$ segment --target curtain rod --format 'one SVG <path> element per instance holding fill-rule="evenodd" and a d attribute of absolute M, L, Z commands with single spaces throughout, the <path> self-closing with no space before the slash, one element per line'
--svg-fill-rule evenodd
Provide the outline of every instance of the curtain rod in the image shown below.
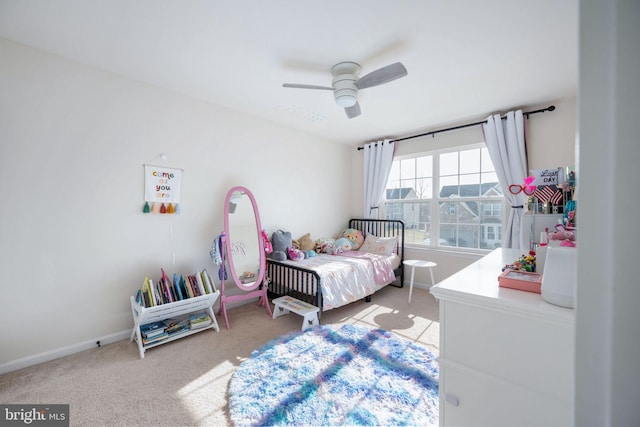
<path fill-rule="evenodd" d="M 430 135 L 432 136 L 438 133 L 440 133 L 470 127 L 480 125 L 487 123 L 488 120 L 480 121 L 447 128 L 441 129 L 420 134 L 392 140 L 394 142 L 398 142 L 411 139 Z M 554 111 L 556 107 L 552 105 L 548 107 L 528 112 L 524 112 L 523 114 L 527 119 L 531 114 L 543 113 L 547 111 Z M 358 147 L 357 150 L 361 150 L 365 147 Z M 507 117 L 502 117 L 503 121 Z"/>

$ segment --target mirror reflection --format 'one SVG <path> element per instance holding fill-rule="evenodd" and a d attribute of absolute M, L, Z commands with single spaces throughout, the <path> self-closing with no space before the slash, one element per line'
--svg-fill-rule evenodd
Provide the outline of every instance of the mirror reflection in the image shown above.
<path fill-rule="evenodd" d="M 230 244 L 230 267 L 235 280 L 247 286 L 255 282 L 259 274 L 260 260 L 260 249 L 259 234 L 256 222 L 256 217 L 252 203 L 250 199 L 244 191 L 234 191 L 229 199 L 228 215 L 228 231 L 227 238 Z"/>

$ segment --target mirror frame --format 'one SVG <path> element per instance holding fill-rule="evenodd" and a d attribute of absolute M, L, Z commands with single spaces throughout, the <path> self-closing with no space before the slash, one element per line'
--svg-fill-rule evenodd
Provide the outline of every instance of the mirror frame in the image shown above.
<path fill-rule="evenodd" d="M 265 276 L 266 264 L 266 257 L 260 217 L 256 201 L 250 190 L 242 186 L 235 186 L 228 191 L 224 203 L 224 219 L 225 247 L 226 257 L 228 261 L 229 265 L 230 274 L 235 284 L 241 289 L 245 291 L 250 291 L 256 289 L 262 282 Z M 229 228 L 229 208 L 231 197 L 237 192 L 241 192 L 248 196 L 253 209 L 256 227 L 256 237 L 258 241 L 259 263 L 259 270 L 256 279 L 247 286 L 238 276 L 233 261 L 231 236 Z"/>

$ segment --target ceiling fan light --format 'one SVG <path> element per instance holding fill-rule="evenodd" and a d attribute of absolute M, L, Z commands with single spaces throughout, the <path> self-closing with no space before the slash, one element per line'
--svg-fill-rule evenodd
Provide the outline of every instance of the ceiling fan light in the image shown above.
<path fill-rule="evenodd" d="M 336 95 L 335 99 L 338 106 L 345 108 L 350 107 L 356 104 L 357 100 L 355 96 L 351 94 L 345 94 L 341 95 Z"/>
<path fill-rule="evenodd" d="M 334 97 L 337 104 L 338 105 L 343 108 L 350 107 L 356 104 L 357 100 L 357 91 L 353 85 L 352 81 L 343 81 L 339 82 L 334 82 L 335 91 L 334 92 Z"/>

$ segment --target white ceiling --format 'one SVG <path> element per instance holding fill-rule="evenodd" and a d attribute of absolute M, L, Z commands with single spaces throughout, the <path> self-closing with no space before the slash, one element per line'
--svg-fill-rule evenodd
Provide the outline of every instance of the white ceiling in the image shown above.
<path fill-rule="evenodd" d="M 577 96 L 578 0 L 327 0 L 321 1 L 279 0 L 0 0 L 0 37 L 37 47 L 99 68 L 293 127 L 340 143 L 355 145 L 385 137 L 400 137 L 484 117 L 491 113 L 519 107 L 539 106 L 557 99 Z M 349 120 L 328 91 L 282 88 L 282 82 L 331 86 L 330 66 L 345 60 L 361 63 L 363 75 L 394 62 L 402 62 L 408 70 L 408 76 L 358 93 L 363 115 Z"/>

